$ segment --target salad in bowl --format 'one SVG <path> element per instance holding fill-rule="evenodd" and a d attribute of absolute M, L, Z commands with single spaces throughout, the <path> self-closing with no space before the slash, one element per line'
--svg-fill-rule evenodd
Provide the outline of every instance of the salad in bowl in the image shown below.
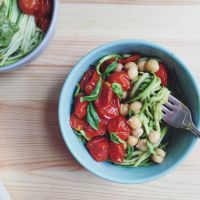
<path fill-rule="evenodd" d="M 171 94 L 181 100 L 190 109 L 192 117 L 196 126 L 199 127 L 200 123 L 200 96 L 198 84 L 188 67 L 173 53 L 165 48 L 157 44 L 143 40 L 121 40 L 105 44 L 94 49 L 82 58 L 73 68 L 67 77 L 62 90 L 59 101 L 59 122 L 63 138 L 68 148 L 74 157 L 87 169 L 97 175 L 108 180 L 120 183 L 143 183 L 157 179 L 175 169 L 189 154 L 197 142 L 197 138 L 186 130 L 170 128 L 162 120 L 162 115 L 161 108 Z"/>
<path fill-rule="evenodd" d="M 93 159 L 98 162 L 108 161 L 118 165 L 136 167 L 149 165 L 153 163 L 161 163 L 164 159 L 166 154 L 166 150 L 167 143 L 163 142 L 163 139 L 167 133 L 168 128 L 162 120 L 162 105 L 167 102 L 170 91 L 167 86 L 168 84 L 168 75 L 166 67 L 160 59 L 142 56 L 141 54 L 136 53 L 132 54 L 115 54 L 107 55 L 91 65 L 79 82 L 74 93 L 74 100 L 72 112 L 70 119 L 70 124 L 73 129 L 75 134 L 83 141 Z"/>

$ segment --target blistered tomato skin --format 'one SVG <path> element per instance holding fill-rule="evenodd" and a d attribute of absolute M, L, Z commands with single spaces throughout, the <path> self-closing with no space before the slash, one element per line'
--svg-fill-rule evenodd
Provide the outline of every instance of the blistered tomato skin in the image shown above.
<path fill-rule="evenodd" d="M 131 83 L 128 76 L 125 72 L 115 72 L 111 74 L 108 78 L 108 82 L 112 84 L 113 83 L 119 83 L 122 87 L 124 91 L 126 91 L 130 89 Z"/>
<path fill-rule="evenodd" d="M 120 139 L 125 140 L 127 139 L 130 134 L 130 130 L 131 131 L 127 121 L 123 116 L 118 116 L 118 117 L 111 119 L 108 124 L 108 131 L 111 133 L 116 133 L 116 134 Z"/>
<path fill-rule="evenodd" d="M 82 119 L 86 116 L 88 103 L 87 101 L 82 102 L 81 103 L 80 98 L 83 97 L 83 94 L 81 94 L 77 96 L 75 100 L 75 110 L 74 112 L 76 116 L 80 119 Z"/>
<path fill-rule="evenodd" d="M 100 136 L 101 137 L 96 137 L 87 142 L 87 144 L 86 145 L 90 153 L 94 160 L 96 160 L 98 162 L 102 162 L 107 160 L 108 158 L 108 139 L 106 137 Z"/>
<path fill-rule="evenodd" d="M 100 118 L 99 125 L 99 130 L 96 130 L 92 128 L 89 124 L 86 126 L 85 131 L 87 137 L 92 138 L 97 136 L 101 136 L 105 134 L 107 129 L 107 126 L 105 121 L 101 119 Z"/>
<path fill-rule="evenodd" d="M 93 74 L 95 71 L 96 70 L 90 69 L 84 74 L 84 75 L 82 79 L 81 78 L 80 87 L 83 91 L 85 87 L 85 86 L 91 78 Z"/>
<path fill-rule="evenodd" d="M 119 100 L 113 92 L 111 85 L 112 84 L 106 83 L 108 82 L 103 82 L 102 85 L 102 89 L 98 99 L 95 102 L 95 107 L 97 112 L 100 117 L 108 121 L 110 119 L 117 117 L 119 114 Z"/>
<path fill-rule="evenodd" d="M 118 144 L 111 141 L 109 143 L 109 156 L 112 162 L 117 163 L 122 163 L 123 161 L 125 152 L 124 145 L 125 144 L 121 143 Z"/>
<path fill-rule="evenodd" d="M 86 125 L 85 121 L 80 119 L 74 114 L 72 114 L 70 118 L 70 126 L 74 129 L 78 131 L 83 130 L 84 130 L 84 129 Z"/>
<path fill-rule="evenodd" d="M 39 0 L 19 0 L 19 6 L 20 8 L 25 14 L 30 15 L 34 15 L 39 6 Z"/>
<path fill-rule="evenodd" d="M 100 76 L 95 70 L 91 77 L 91 80 L 90 78 L 86 84 L 85 82 L 84 90 L 87 95 L 90 95 L 93 91 L 95 89 L 96 85 L 99 80 Z"/>
<path fill-rule="evenodd" d="M 165 65 L 160 63 L 159 66 L 159 70 L 155 73 L 157 77 L 158 76 L 161 80 L 161 82 L 163 86 L 167 86 L 168 80 L 168 76 L 167 71 Z"/>

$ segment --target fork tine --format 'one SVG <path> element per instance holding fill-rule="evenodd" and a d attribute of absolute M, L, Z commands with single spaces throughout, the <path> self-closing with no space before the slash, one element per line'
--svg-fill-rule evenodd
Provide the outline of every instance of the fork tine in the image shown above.
<path fill-rule="evenodd" d="M 173 96 L 171 95 L 169 95 L 168 101 L 173 102 L 171 103 L 177 104 L 182 103 L 180 101 Z"/>
<path fill-rule="evenodd" d="M 171 113 L 171 111 L 167 108 L 164 106 L 162 106 L 162 110 L 165 114 L 166 115 L 172 114 Z"/>
<path fill-rule="evenodd" d="M 175 108 L 175 104 L 174 106 L 171 102 L 166 102 L 168 103 L 163 104 L 170 109 L 174 109 Z"/>
<path fill-rule="evenodd" d="M 162 120 L 169 124 L 170 124 L 169 118 L 167 114 L 163 114 Z"/>

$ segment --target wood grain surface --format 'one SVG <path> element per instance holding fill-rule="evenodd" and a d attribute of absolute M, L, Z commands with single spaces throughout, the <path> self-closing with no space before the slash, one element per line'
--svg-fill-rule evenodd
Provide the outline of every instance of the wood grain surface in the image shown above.
<path fill-rule="evenodd" d="M 69 152 L 63 142 L 58 125 L 57 112 L 58 97 L 63 83 L 73 65 L 86 53 L 97 46 L 106 42 L 119 39 L 134 38 L 146 39 L 163 45 L 170 49 L 183 59 L 199 81 L 200 79 L 200 0 L 178 0 L 174 1 L 144 0 L 107 0 L 60 0 L 59 17 L 57 29 L 54 39 L 42 55 L 28 66 L 18 70 L 0 75 L 0 175 L 13 200 L 79 200 L 92 199 L 99 200 L 103 199 L 110 200 L 118 199 L 151 200 L 161 199 L 166 200 L 200 200 L 200 144 L 198 144 L 190 156 L 183 164 L 170 174 L 153 182 L 137 185 L 123 185 L 110 182 L 97 177 L 86 170 L 78 163 L 74 159 Z"/>

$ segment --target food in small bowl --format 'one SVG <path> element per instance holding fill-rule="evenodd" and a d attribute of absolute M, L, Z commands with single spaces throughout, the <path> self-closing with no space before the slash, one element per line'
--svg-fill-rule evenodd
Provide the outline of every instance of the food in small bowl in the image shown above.
<path fill-rule="evenodd" d="M 116 54 L 108 55 L 100 59 L 96 64 L 92 65 L 84 75 L 81 80 L 77 85 L 74 96 L 74 101 L 72 113 L 70 119 L 71 126 L 79 138 L 82 139 L 94 160 L 99 162 L 106 161 L 110 161 L 113 163 L 124 166 L 131 166 L 135 167 L 144 166 L 154 163 L 162 163 L 166 154 L 165 149 L 167 145 L 162 142 L 164 137 L 167 132 L 167 126 L 162 121 L 162 105 L 167 102 L 170 92 L 167 88 L 168 82 L 168 77 L 166 68 L 160 59 L 144 57 L 140 54 L 135 53 L 133 54 Z"/>
<path fill-rule="evenodd" d="M 86 168 L 95 174 L 106 179 L 116 182 L 123 183 L 141 183 L 154 180 L 168 173 L 174 169 L 186 158 L 193 148 L 197 141 L 196 137 L 184 130 L 172 129 L 167 130 L 166 125 L 161 119 L 160 104 L 166 101 L 169 93 L 170 92 L 187 105 L 191 111 L 194 122 L 197 127 L 200 125 L 200 97 L 198 85 L 190 70 L 174 54 L 162 47 L 153 43 L 141 40 L 122 40 L 103 45 L 93 50 L 84 57 L 75 65 L 65 81 L 61 94 L 59 102 L 59 121 L 62 134 L 65 142 L 74 157 Z M 122 73 L 123 81 L 115 75 L 117 73 Z M 95 80 L 96 85 L 90 84 L 90 80 Z M 125 68 L 124 60 L 130 62 Z M 156 88 L 155 95 L 150 92 Z M 76 85 L 80 83 L 80 90 Z M 102 88 L 97 87 L 97 82 Z M 108 112 L 110 107 L 113 112 Z M 102 66 L 102 60 L 106 67 Z M 98 154 L 99 150 L 104 153 Z M 153 68 L 152 63 L 156 64 Z M 95 95 L 98 94 L 96 99 Z M 112 58 L 106 56 L 112 56 Z"/>
<path fill-rule="evenodd" d="M 26 64 L 30 60 L 34 58 L 44 47 L 43 40 L 45 40 L 45 46 L 49 38 L 52 33 L 52 29 L 55 23 L 55 13 L 56 5 L 55 1 L 49 0 L 1 0 L 0 3 L 0 71 L 6 71 L 17 67 Z M 32 54 L 28 57 L 26 56 Z M 41 47 L 39 47 L 41 43 Z"/>

